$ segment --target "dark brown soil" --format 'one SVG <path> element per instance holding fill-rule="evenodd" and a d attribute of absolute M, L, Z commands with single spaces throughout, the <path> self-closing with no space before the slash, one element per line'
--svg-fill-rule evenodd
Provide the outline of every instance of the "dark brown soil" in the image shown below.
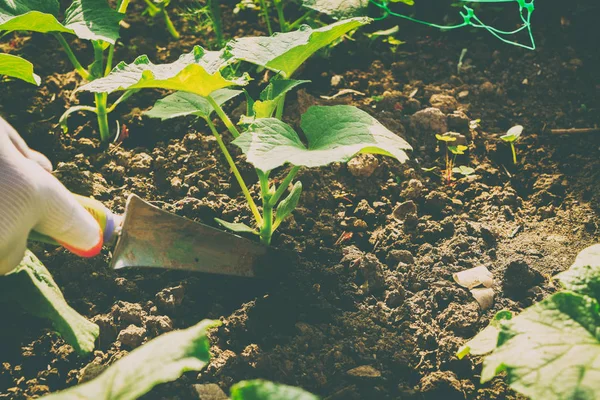
<path fill-rule="evenodd" d="M 329 58 L 313 57 L 297 77 L 314 81 L 289 99 L 287 119 L 294 122 L 309 105 L 334 103 L 321 98 L 349 88 L 365 94 L 339 96 L 335 102 L 358 105 L 415 146 L 411 161 L 403 165 L 392 159 L 362 157 L 350 167 L 341 164 L 299 173 L 304 189 L 299 209 L 275 236 L 273 245 L 297 252 L 300 261 L 272 280 L 255 281 L 177 272 L 131 270 L 117 273 L 108 269 L 109 251 L 92 260 L 80 259 L 62 250 L 35 244 L 32 248 L 53 274 L 71 306 L 102 327 L 97 352 L 82 358 L 49 330 L 49 326 L 4 304 L 0 310 L 0 399 L 23 399 L 59 390 L 85 380 L 143 342 L 172 329 L 187 327 L 204 318 L 220 318 L 224 324 L 212 333 L 214 358 L 207 369 L 154 389 L 146 399 L 193 399 L 191 384 L 215 382 L 225 390 L 241 379 L 264 378 L 302 387 L 327 399 L 484 399 L 517 397 L 500 377 L 485 385 L 479 384 L 480 358 L 457 359 L 453 353 L 500 309 L 518 311 L 554 291 L 550 276 L 567 268 L 580 250 L 597 241 L 600 220 L 600 134 L 551 136 L 550 128 L 598 127 L 600 104 L 600 54 L 591 38 L 598 31 L 574 5 L 538 10 L 534 21 L 539 48 L 534 52 L 506 45 L 480 32 L 460 31 L 445 34 L 407 24 L 401 25 L 401 38 L 407 42 L 393 54 L 386 45 L 346 40 L 332 51 Z M 113 114 L 129 128 L 130 138 L 104 151 L 98 143 L 94 120 L 84 115 L 73 115 L 67 136 L 57 126 L 58 118 L 68 105 L 91 102 L 90 95 L 73 93 L 79 82 L 56 43 L 47 37 L 7 35 L 0 46 L 0 50 L 21 54 L 33 62 L 43 81 L 41 88 L 14 81 L 0 84 L 0 114 L 13 124 L 33 147 L 44 152 L 54 162 L 56 174 L 71 191 L 98 199 L 120 213 L 130 192 L 183 216 L 215 226 L 214 217 L 249 223 L 251 215 L 207 127 L 187 117 L 162 123 L 140 116 L 162 93 L 139 92 Z M 136 55 L 147 53 L 154 62 L 170 60 L 211 38 L 194 32 L 192 24 L 176 18 L 184 36 L 176 43 L 160 33 L 163 26 L 132 17 L 116 57 L 130 62 Z M 421 167 L 440 166 L 443 158 L 433 134 L 455 131 L 466 137 L 470 151 L 457 162 L 474 167 L 477 173 L 450 186 Z M 492 309 L 482 312 L 468 291 L 456 285 L 451 274 L 483 264 L 494 273 L 495 300 Z M 242 36 L 263 29 L 250 12 L 226 21 L 229 35 Z M 526 127 L 517 147 L 519 163 L 513 166 L 509 147 L 498 138 L 515 123 Z M 120 332 L 135 324 L 136 340 L 116 340 Z M 251 166 L 241 168 L 247 181 L 256 182 Z M 456 66 L 462 49 L 468 50 L 459 74 Z M 468 121 L 481 118 L 480 127 L 471 129 Z M 435 105 L 441 112 L 424 109 Z"/>

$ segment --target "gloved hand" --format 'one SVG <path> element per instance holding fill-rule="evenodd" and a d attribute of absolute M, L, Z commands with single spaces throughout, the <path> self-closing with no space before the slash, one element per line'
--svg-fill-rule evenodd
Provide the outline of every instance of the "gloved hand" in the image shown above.
<path fill-rule="evenodd" d="M 103 243 L 102 231 L 98 223 L 75 199 L 73 195 L 51 174 L 52 166 L 49 160 L 40 153 L 31 150 L 14 129 L 0 117 L 0 275 L 6 274 L 15 268 L 23 258 L 29 233 L 33 230 L 53 238 L 67 249 L 80 256 L 90 257 L 99 254 Z"/>

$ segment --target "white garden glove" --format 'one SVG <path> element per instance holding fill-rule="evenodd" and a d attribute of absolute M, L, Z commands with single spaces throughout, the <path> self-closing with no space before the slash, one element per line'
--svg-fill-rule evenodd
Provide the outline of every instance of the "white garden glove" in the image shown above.
<path fill-rule="evenodd" d="M 75 199 L 73 195 L 50 173 L 52 166 L 49 160 L 40 153 L 31 150 L 14 129 L 0 117 L 0 275 L 4 275 L 18 266 L 25 253 L 28 235 L 32 229 L 52 238 L 77 255 L 88 257 L 96 255 L 100 252 L 103 241 L 102 232 L 98 223 Z"/>

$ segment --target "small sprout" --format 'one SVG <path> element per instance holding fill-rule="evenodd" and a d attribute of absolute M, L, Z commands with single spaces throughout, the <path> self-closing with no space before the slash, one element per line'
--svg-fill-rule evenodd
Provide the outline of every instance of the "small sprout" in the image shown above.
<path fill-rule="evenodd" d="M 502 140 L 510 144 L 512 152 L 514 164 L 517 164 L 516 150 L 515 149 L 514 143 L 520 139 L 523 129 L 524 129 L 522 125 L 516 125 L 509 129 L 505 135 L 501 136 Z"/>
<path fill-rule="evenodd" d="M 467 176 L 469 176 L 475 173 L 475 171 L 473 168 L 466 166 L 460 165 L 462 166 L 454 167 L 452 170 L 453 173 L 457 173 L 462 175 L 466 177 Z"/>
<path fill-rule="evenodd" d="M 451 153 L 457 155 L 461 155 L 465 154 L 464 151 L 468 149 L 468 147 L 463 145 L 458 145 L 456 146 L 449 146 L 448 149 Z"/>
<path fill-rule="evenodd" d="M 446 133 L 447 134 L 441 135 L 437 134 L 435 135 L 437 140 L 439 141 L 448 142 L 452 142 L 456 141 L 456 137 L 450 135 Z"/>
<path fill-rule="evenodd" d="M 470 129 L 474 130 L 480 127 L 481 119 L 470 120 L 469 125 Z"/>
<path fill-rule="evenodd" d="M 450 146 L 449 143 L 457 141 L 457 137 L 450 133 L 446 133 L 442 135 L 438 134 L 435 135 L 437 140 L 445 143 L 446 147 L 445 160 L 445 168 L 442 172 L 442 175 L 448 185 L 450 185 L 454 179 L 453 176 L 453 172 L 457 172 L 454 166 L 455 161 L 457 155 L 464 155 L 465 150 L 467 150 L 469 146 L 462 145 L 458 145 Z M 453 156 L 449 156 L 451 152 Z"/>

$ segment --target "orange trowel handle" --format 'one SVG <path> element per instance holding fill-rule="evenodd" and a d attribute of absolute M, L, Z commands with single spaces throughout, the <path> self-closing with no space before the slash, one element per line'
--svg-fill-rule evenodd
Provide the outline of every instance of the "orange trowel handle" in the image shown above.
<path fill-rule="evenodd" d="M 90 213 L 99 224 L 104 236 L 104 243 L 109 243 L 114 233 L 116 226 L 116 216 L 99 201 L 91 198 L 73 194 L 78 202 Z M 35 231 L 31 231 L 28 239 L 31 240 L 61 246 L 57 241 L 50 237 L 39 233 Z"/>

